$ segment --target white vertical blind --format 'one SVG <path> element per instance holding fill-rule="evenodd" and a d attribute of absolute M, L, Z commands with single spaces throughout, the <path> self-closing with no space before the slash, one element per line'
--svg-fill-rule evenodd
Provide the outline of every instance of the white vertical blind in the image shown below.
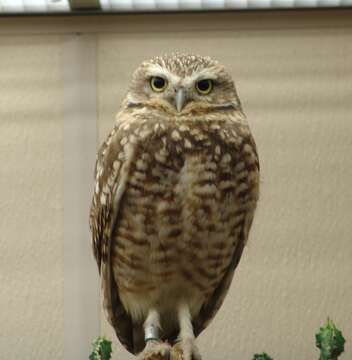
<path fill-rule="evenodd" d="M 63 82 L 65 112 L 64 113 L 64 275 L 64 360 L 88 359 L 92 340 L 100 333 L 100 302 L 98 272 L 91 250 L 88 218 L 93 180 L 93 172 L 96 155 L 97 137 L 97 116 L 96 37 L 95 34 L 73 35 L 64 42 L 62 64 L 64 73 Z"/>
<path fill-rule="evenodd" d="M 2 0 L 0 1 L 1 7 L 1 11 L 4 12 L 22 12 L 26 9 L 24 9 L 24 4 L 23 0 Z"/>
<path fill-rule="evenodd" d="M 0 0 L 0 12 L 5 13 L 26 13 L 26 12 L 30 13 L 34 12 L 39 13 L 44 12 L 42 13 L 49 12 L 65 12 L 70 11 L 69 0 Z"/>
<path fill-rule="evenodd" d="M 46 0 L 48 9 L 48 11 L 57 12 L 59 12 L 70 11 L 69 0 Z"/>
<path fill-rule="evenodd" d="M 47 5 L 47 1 L 45 0 L 24 0 L 23 2 L 25 11 L 32 12 L 44 12 L 48 10 Z"/>
<path fill-rule="evenodd" d="M 352 0 L 100 0 L 101 7 L 105 11 L 109 11 L 113 10 L 118 11 L 161 11 L 166 10 L 170 11 L 185 10 L 220 10 L 243 9 L 277 9 L 281 8 L 285 9 L 290 8 L 304 8 L 335 7 L 352 6 Z"/>
<path fill-rule="evenodd" d="M 226 10 L 242 10 L 265 9 L 311 8 L 340 7 L 352 6 L 352 0 L 99 0 L 102 11 L 107 12 L 112 11 L 116 12 L 167 11 L 195 11 Z M 13 13 L 30 13 L 71 12 L 70 0 L 0 0 L 0 14 Z M 82 7 L 82 11 L 91 9 L 87 8 Z M 84 0 L 80 1 L 84 5 Z"/>

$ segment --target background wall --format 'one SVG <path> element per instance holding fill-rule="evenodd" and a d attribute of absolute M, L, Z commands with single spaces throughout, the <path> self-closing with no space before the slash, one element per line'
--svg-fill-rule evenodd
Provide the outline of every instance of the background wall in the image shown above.
<path fill-rule="evenodd" d="M 65 161 L 62 121 L 67 120 L 59 108 L 66 100 L 60 91 L 63 67 L 55 60 L 69 51 L 65 44 L 64 33 L 89 32 L 96 41 L 97 125 L 98 143 L 102 142 L 113 124 L 115 114 L 127 88 L 132 72 L 144 58 L 176 50 L 210 55 L 224 63 L 234 78 L 258 146 L 262 171 L 261 198 L 249 242 L 224 305 L 211 325 L 199 338 L 200 349 L 207 359 L 250 359 L 254 352 L 266 351 L 275 359 L 317 358 L 314 342 L 314 332 L 330 316 L 343 331 L 348 341 L 352 341 L 352 244 L 351 240 L 352 184 L 352 12 L 313 12 L 153 16 L 88 18 L 45 20 L 23 20 L 19 29 L 10 18 L 6 23 L 7 34 L 0 38 L 0 79 L 5 85 L 0 88 L 0 132 L 2 168 L 0 182 L 2 239 L 0 246 L 1 287 L 0 292 L 0 323 L 10 324 L 0 329 L 0 350 L 12 360 L 24 353 L 16 347 L 23 342 L 27 358 L 47 359 L 48 354 L 67 359 L 62 349 L 72 345 L 62 340 L 64 331 L 68 337 L 71 330 L 62 324 L 69 305 L 62 302 L 65 293 L 63 284 L 71 281 L 66 266 L 62 244 L 67 242 L 62 230 L 62 219 L 68 208 L 63 208 L 65 188 L 59 186 L 65 176 L 61 169 Z M 28 70 L 15 61 L 20 54 L 28 59 L 34 52 L 42 61 Z M 41 38 L 40 45 L 29 37 L 13 37 L 28 29 L 35 29 L 36 33 L 46 31 L 50 34 Z M 132 359 L 130 355 L 115 341 L 114 359 Z M 34 107 L 46 106 L 52 111 L 42 117 L 28 110 Z M 97 279 L 85 276 L 83 288 L 98 288 Z M 111 329 L 102 316 L 101 332 L 115 339 Z M 45 213 L 34 227 L 30 216 L 40 209 Z M 40 86 L 22 87 L 23 79 L 36 79 Z M 51 88 L 42 73 L 51 66 L 48 76 L 57 80 Z M 96 307 L 78 316 L 96 318 Z M 348 342 L 342 360 L 351 358 L 351 348 Z M 42 337 L 32 335 L 44 327 L 48 329 Z M 46 346 L 40 353 L 35 350 L 45 338 Z M 55 213 L 49 216 L 50 204 L 55 204 Z M 87 225 L 83 220 L 76 227 L 86 229 Z M 51 145 L 47 138 L 54 138 L 57 147 Z M 23 152 L 29 155 L 27 161 L 23 162 Z M 72 151 L 83 151 L 72 144 Z M 55 162 L 46 154 L 55 154 Z M 23 310 L 23 305 L 33 310 L 29 312 Z M 39 171 L 33 172 L 35 162 Z M 48 290 L 55 284 L 55 290 Z"/>
<path fill-rule="evenodd" d="M 0 177 L 0 327 L 0 357 L 11 359 L 47 359 L 49 354 L 52 359 L 63 359 L 63 269 L 63 188 L 62 184 L 63 168 L 63 103 L 62 99 L 61 46 L 62 38 L 58 36 L 39 36 L 34 37 L 30 36 L 0 36 L 0 160 L 1 164 Z"/>

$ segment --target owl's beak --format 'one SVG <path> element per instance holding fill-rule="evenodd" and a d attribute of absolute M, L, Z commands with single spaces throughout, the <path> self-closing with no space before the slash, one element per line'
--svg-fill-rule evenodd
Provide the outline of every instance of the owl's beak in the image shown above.
<path fill-rule="evenodd" d="M 185 90 L 182 88 L 178 88 L 176 91 L 175 100 L 176 108 L 178 112 L 181 112 L 185 104 L 186 97 Z"/>

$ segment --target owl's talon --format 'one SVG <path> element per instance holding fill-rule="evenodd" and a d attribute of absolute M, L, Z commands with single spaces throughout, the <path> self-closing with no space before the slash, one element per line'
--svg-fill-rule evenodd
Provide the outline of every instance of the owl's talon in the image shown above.
<path fill-rule="evenodd" d="M 171 346 L 167 343 L 161 341 L 155 340 L 149 340 L 146 345 L 143 351 L 138 355 L 137 359 L 140 360 L 169 360 L 170 356 Z"/>
<path fill-rule="evenodd" d="M 177 359 L 182 358 L 182 360 L 200 360 L 202 359 L 194 338 L 185 338 L 176 343 L 175 347 L 174 345 L 175 351 L 177 353 L 182 353 L 182 357 L 178 357 Z"/>

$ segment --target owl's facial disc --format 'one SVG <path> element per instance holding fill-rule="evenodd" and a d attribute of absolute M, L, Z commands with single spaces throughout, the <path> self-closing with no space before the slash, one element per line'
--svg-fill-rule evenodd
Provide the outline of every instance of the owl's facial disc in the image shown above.
<path fill-rule="evenodd" d="M 155 72 L 146 82 L 150 85 L 146 87 L 146 93 L 152 101 L 156 99 L 162 102 L 167 102 L 169 107 L 171 105 L 180 114 L 188 103 L 204 101 L 204 96 L 209 96 L 213 89 L 214 85 L 214 81 L 211 79 L 206 79 L 202 78 L 200 79 L 189 77 L 183 78 L 171 73 L 166 73 L 160 74 L 160 72 Z"/>
<path fill-rule="evenodd" d="M 222 66 L 215 62 L 205 58 L 196 61 L 197 57 L 182 58 L 184 57 L 159 58 L 143 63 L 136 71 L 127 97 L 128 105 L 133 106 L 140 105 L 149 106 L 155 109 L 182 115 L 191 111 L 211 112 L 226 108 L 235 108 L 240 107 L 240 103 L 232 79 Z M 195 61 L 195 65 L 190 64 L 190 60 Z"/>
<path fill-rule="evenodd" d="M 175 90 L 175 105 L 178 112 L 181 112 L 184 107 L 188 101 L 194 100 L 192 85 L 194 84 L 191 83 L 189 91 L 188 91 L 183 87 L 176 87 Z M 193 87 L 195 88 L 199 95 L 209 95 L 213 88 L 213 81 L 210 79 L 201 79 L 203 80 L 196 81 L 194 85 Z M 186 96 L 190 93 L 192 95 L 188 96 Z"/>
<path fill-rule="evenodd" d="M 192 100 L 190 92 L 187 86 L 185 86 L 183 79 L 174 74 L 166 73 L 160 74 L 160 72 L 155 72 L 149 79 L 149 89 L 146 90 L 151 100 L 157 97 L 161 101 L 165 101 L 174 108 L 180 113 L 187 103 Z M 153 91 L 150 93 L 150 89 Z"/>

